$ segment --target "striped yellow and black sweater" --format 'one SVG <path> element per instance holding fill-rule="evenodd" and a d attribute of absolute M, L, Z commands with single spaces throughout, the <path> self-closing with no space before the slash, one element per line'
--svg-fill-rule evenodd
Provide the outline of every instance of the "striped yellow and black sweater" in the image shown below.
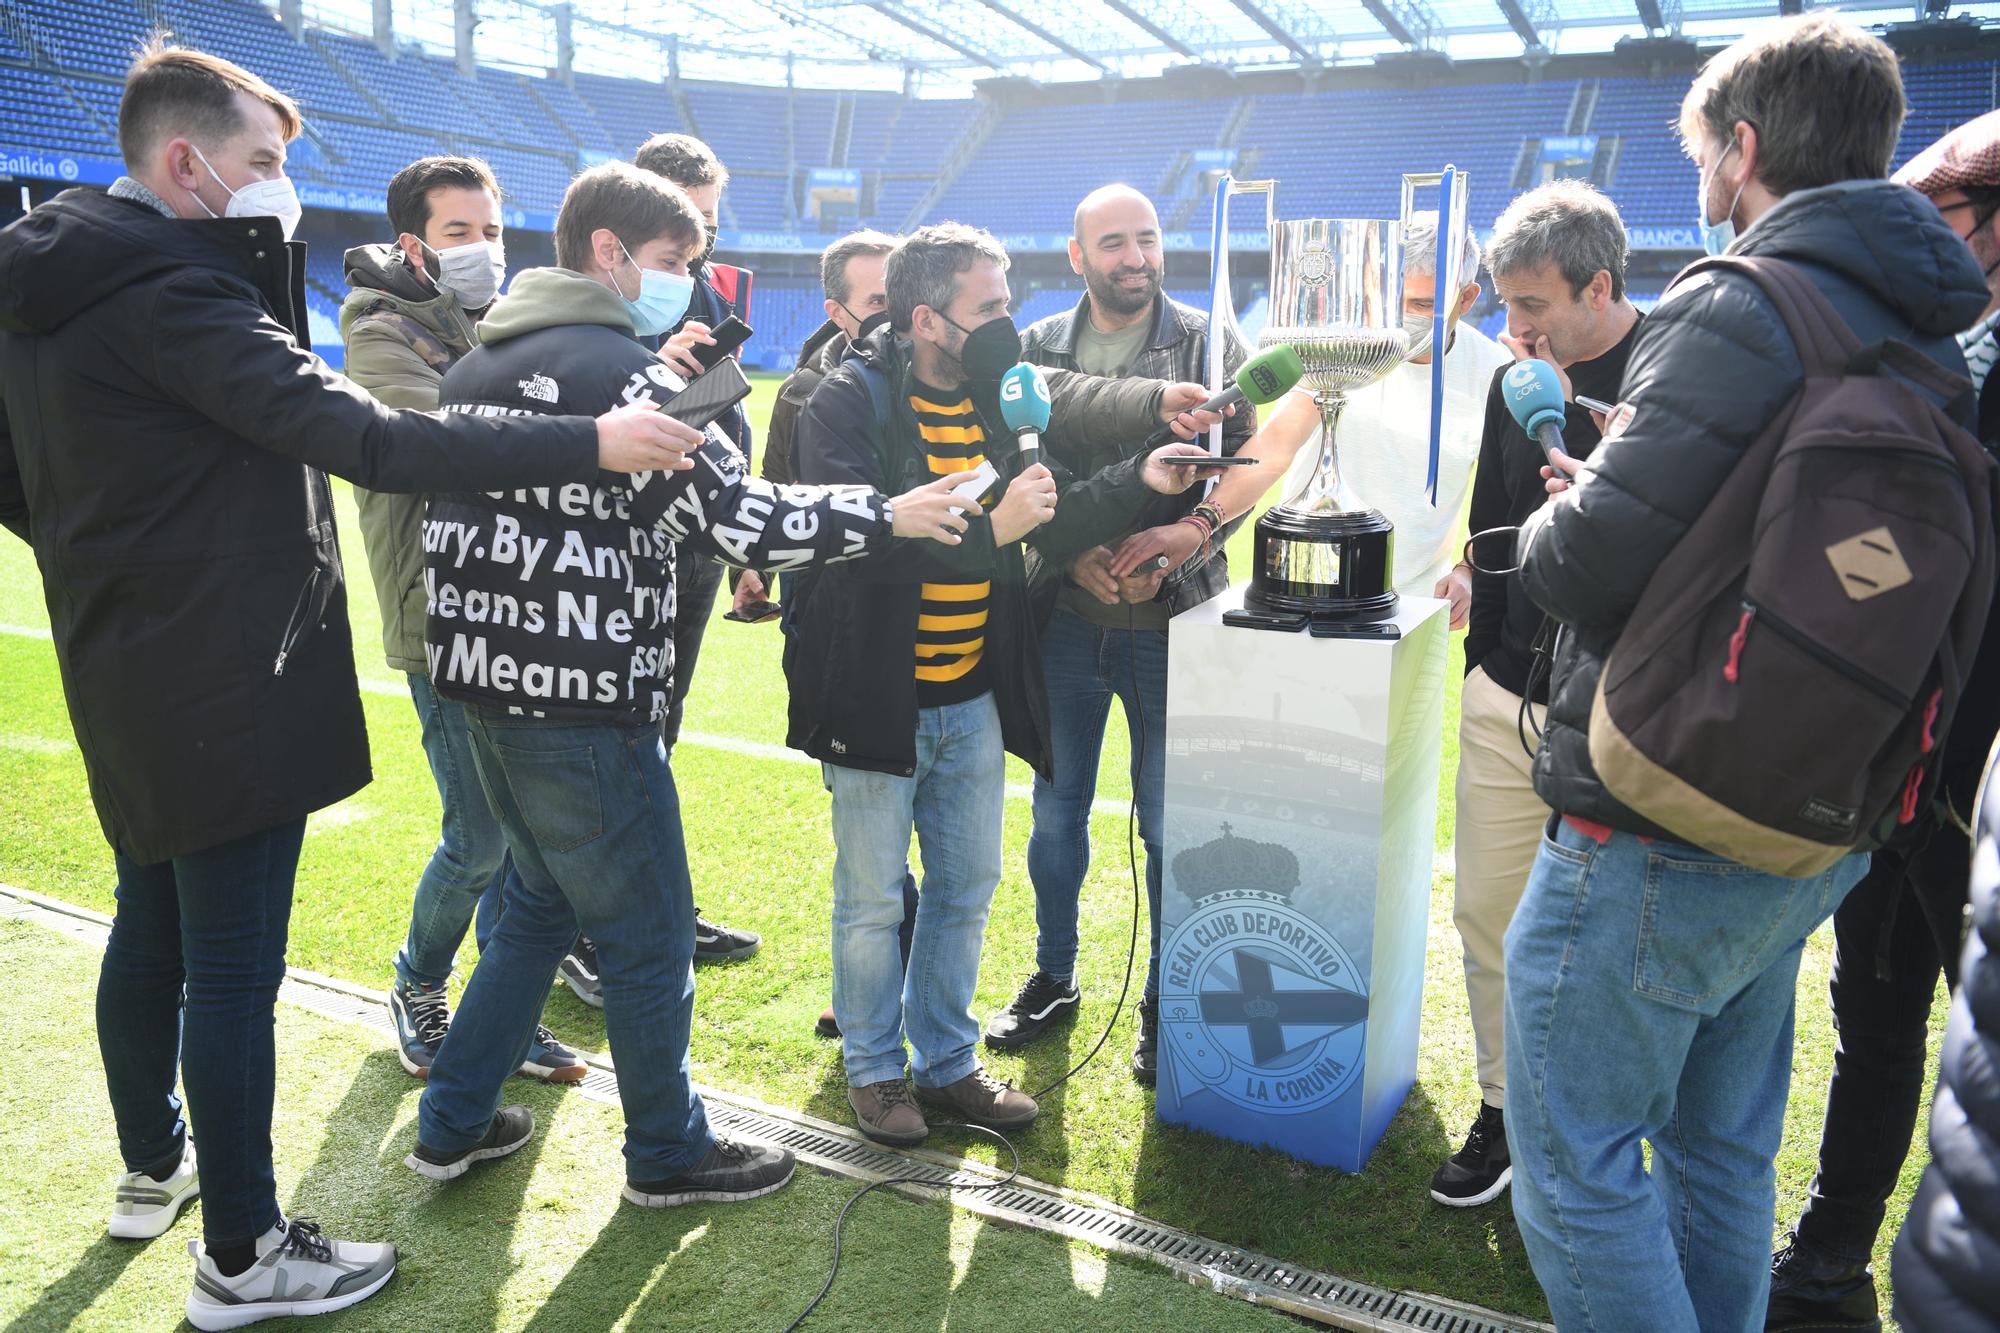
<path fill-rule="evenodd" d="M 922 583 L 914 665 L 919 707 L 938 707 L 978 697 L 990 688 L 985 662 L 991 583 L 982 582 Z M 938 477 L 974 470 L 986 459 L 986 438 L 971 398 L 961 390 L 945 393 L 913 381 L 909 401 L 914 412 L 930 475 Z M 979 499 L 990 506 L 996 496 L 991 489 Z"/>

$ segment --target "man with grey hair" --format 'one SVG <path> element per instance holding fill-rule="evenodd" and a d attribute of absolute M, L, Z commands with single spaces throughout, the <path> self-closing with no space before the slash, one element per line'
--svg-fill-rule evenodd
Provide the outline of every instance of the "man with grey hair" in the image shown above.
<path fill-rule="evenodd" d="M 801 351 L 794 371 L 781 385 L 767 430 L 761 475 L 777 484 L 793 484 L 797 477 L 792 443 L 798 419 L 814 390 L 844 360 L 852 344 L 887 320 L 886 269 L 888 257 L 897 247 L 897 237 L 866 228 L 835 240 L 821 255 L 820 270 L 827 321 L 809 337 Z M 903 922 L 898 935 L 899 950 L 906 965 L 916 920 L 917 892 L 913 876 L 906 870 L 903 883 Z M 826 1039 L 840 1039 L 837 1018 L 830 1003 L 815 1021 L 815 1032 Z M 735 610 L 741 614 L 746 608 L 745 589 L 738 587 Z"/>
<path fill-rule="evenodd" d="M 1604 438 L 1586 464 L 1556 452 L 1546 502 L 1522 526 L 1517 547 L 1522 589 L 1561 626 L 1535 787 L 1557 812 L 1506 937 L 1506 1038 L 1514 1206 L 1525 1247 L 1560 1328 L 1753 1329 L 1766 1327 L 1775 1203 L 1774 1170 L 1792 1069 L 1794 999 L 1803 942 L 1841 903 L 1868 867 L 1872 813 L 1857 814 L 1851 852 L 1819 874 L 1793 878 L 1754 869 L 1678 836 L 1616 799 L 1592 759 L 1593 710 L 1606 661 L 1671 552 L 1712 522 L 1748 453 L 1785 412 L 1812 413 L 1819 392 L 1779 310 L 1746 272 L 1713 269 L 1674 284 L 1640 328 Z M 1698 170 L 1705 248 L 1787 266 L 1820 289 L 1859 347 L 1901 342 L 1956 376 L 1966 369 L 1955 335 L 1977 321 L 1990 296 L 1978 262 L 1929 200 L 1884 179 L 1906 109 L 1897 58 L 1887 44 L 1842 20 L 1820 12 L 1766 25 L 1709 60 L 1682 103 L 1681 140 Z M 1805 734 L 1831 734 L 1849 723 L 1836 702 L 1810 699 Z M 1951 397 L 1902 381 L 1969 429 L 1970 395 Z"/>
<path fill-rule="evenodd" d="M 919 230 L 889 255 L 885 276 L 890 322 L 861 340 L 812 395 L 799 421 L 794 452 L 801 482 L 966 474 L 964 494 L 976 499 L 964 543 L 941 561 L 909 544 L 802 582 L 792 601 L 784 663 L 790 687 L 790 744 L 821 760 L 831 797 L 834 846 L 833 993 L 852 1110 L 867 1137 L 908 1147 L 929 1132 L 919 1101 L 957 1119 L 1002 1128 L 1025 1125 L 1039 1113 L 1035 1099 L 988 1076 L 976 1056 L 979 1027 L 971 1012 L 988 909 L 1000 876 L 1006 751 L 1013 751 L 1046 777 L 1052 749 L 1036 619 L 1029 602 L 1022 539 L 1031 539 L 1042 559 L 1057 565 L 1127 526 L 1153 497 L 1185 490 L 1198 469 L 1163 465 L 1157 453 L 1131 457 L 1075 483 L 1055 460 L 1145 435 L 1162 420 L 1176 421 L 1184 439 L 1221 418 L 1181 412 L 1206 397 L 1201 386 L 1053 374 L 1044 463 L 1023 459 L 1000 420 L 998 382 L 1020 359 L 1020 338 L 1008 313 L 1007 254 L 988 232 L 949 222 Z M 926 870 L 906 969 L 897 944 L 913 829 Z"/>
<path fill-rule="evenodd" d="M 1444 1206 L 1470 1207 L 1497 1199 L 1513 1178 L 1503 1113 L 1506 1105 L 1504 940 L 1551 812 L 1533 788 L 1531 741 L 1546 703 L 1546 662 L 1537 656 L 1545 618 L 1525 593 L 1518 576 L 1478 572 L 1462 559 L 1445 575 L 1445 593 L 1470 607 L 1461 703 L 1454 848 L 1454 920 L 1461 938 L 1481 1102 L 1464 1143 L 1435 1173 L 1430 1195 Z M 1641 318 L 1625 292 L 1626 235 L 1615 205 L 1583 181 L 1557 181 L 1520 195 L 1502 212 L 1490 241 L 1487 262 L 1509 322 L 1501 340 L 1515 357 L 1536 356 L 1553 364 L 1585 395 L 1613 401 Z M 1499 372 L 1488 372 L 1469 531 L 1476 533 L 1519 525 L 1544 499 L 1539 448 L 1514 420 L 1503 399 Z M 1587 412 L 1571 411 L 1563 431 L 1572 454 L 1586 458 L 1598 439 L 1598 427 Z"/>
<path fill-rule="evenodd" d="M 797 420 L 813 390 L 836 368 L 863 331 L 877 326 L 887 315 L 885 273 L 888 256 L 896 249 L 897 237 L 866 228 L 839 238 L 822 253 L 820 266 L 826 321 L 806 339 L 791 375 L 781 384 L 767 431 L 761 476 L 777 484 L 791 484 L 797 476 L 791 449 Z"/>

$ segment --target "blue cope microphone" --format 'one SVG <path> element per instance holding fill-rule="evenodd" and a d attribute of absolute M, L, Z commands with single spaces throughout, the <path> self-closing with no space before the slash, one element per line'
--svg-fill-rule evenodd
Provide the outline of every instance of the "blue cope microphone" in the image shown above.
<path fill-rule="evenodd" d="M 1039 435 L 1050 423 L 1052 408 L 1051 398 L 1045 377 L 1037 367 L 1027 363 L 1018 363 L 1004 373 L 1000 382 L 999 396 L 1002 421 L 1016 435 L 1022 469 L 1039 463 Z"/>
<path fill-rule="evenodd" d="M 1564 447 L 1562 431 L 1566 418 L 1566 407 L 1559 375 L 1553 365 L 1538 359 L 1519 361 L 1503 374 L 1502 391 L 1507 408 L 1528 435 L 1537 442 L 1554 468 L 1553 451 Z"/>

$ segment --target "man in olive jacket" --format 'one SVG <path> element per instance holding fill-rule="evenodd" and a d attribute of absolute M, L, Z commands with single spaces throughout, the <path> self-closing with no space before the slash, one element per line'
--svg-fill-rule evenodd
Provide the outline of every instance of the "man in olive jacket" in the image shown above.
<path fill-rule="evenodd" d="M 205 1206 L 189 1319 L 204 1330 L 345 1306 L 374 1293 L 394 1271 L 393 1247 L 335 1243 L 280 1216 L 271 1165 L 275 995 L 282 979 L 294 876 L 307 814 L 352 794 L 371 778 L 326 471 L 384 491 L 549 486 L 686 463 L 699 434 L 643 408 L 590 418 L 443 418 L 385 408 L 306 351 L 303 246 L 288 242 L 299 208 L 283 164 L 301 123 L 291 100 L 231 63 L 184 48 L 152 47 L 132 66 L 121 107 L 120 136 L 128 172 L 108 192 L 68 190 L 0 234 L 0 523 L 32 545 L 44 582 L 56 658 L 97 812 L 117 863 L 117 909 L 100 976 L 96 1025 L 124 1167 L 108 1226 L 115 1237 L 160 1236 L 198 1190 Z M 197 1169 L 176 1084 L 182 1084 L 202 1159 Z"/>
<path fill-rule="evenodd" d="M 384 651 L 390 667 L 404 673 L 420 720 L 422 743 L 441 803 L 440 838 L 416 885 L 407 937 L 395 960 L 390 1006 L 402 1066 L 413 1075 L 426 1078 L 450 1025 L 447 986 L 461 941 L 478 911 L 481 948 L 498 916 L 501 883 L 506 873 L 506 842 L 474 770 L 461 706 L 433 691 L 425 659 L 424 496 L 355 489 L 360 524 L 380 610 Z M 350 291 L 340 311 L 348 374 L 388 407 L 436 410 L 441 378 L 477 341 L 476 324 L 492 304 L 505 275 L 499 186 L 485 162 L 459 157 L 428 157 L 406 166 L 390 181 L 387 203 L 394 244 L 356 246 L 344 255 Z M 519 1073 L 556 1082 L 578 1082 L 587 1071 L 582 1059 L 541 1026 Z"/>

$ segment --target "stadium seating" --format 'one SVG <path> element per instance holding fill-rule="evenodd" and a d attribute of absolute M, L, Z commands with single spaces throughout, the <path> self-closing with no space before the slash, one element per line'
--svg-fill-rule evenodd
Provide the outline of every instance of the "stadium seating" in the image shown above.
<path fill-rule="evenodd" d="M 725 234 L 801 232 L 804 246 L 855 221 L 896 231 L 916 220 L 968 219 L 1007 233 L 1064 233 L 1075 199 L 1106 180 L 1122 179 L 1157 196 L 1170 228 L 1198 230 L 1207 224 L 1193 154 L 1228 149 L 1245 173 L 1280 179 L 1280 216 L 1391 216 L 1401 173 L 1455 163 L 1473 175 L 1472 221 L 1483 229 L 1540 167 L 1535 145 L 1546 136 L 1597 135 L 1599 178 L 1632 227 L 1692 227 L 1696 179 L 1672 132 L 1686 77 L 1514 80 L 1421 89 L 1333 87 L 1318 92 L 1022 105 L 983 122 L 980 101 L 693 82 L 678 85 L 579 73 L 572 84 L 485 66 L 464 77 L 451 60 L 406 49 L 390 57 L 363 37 L 310 26 L 295 38 L 259 0 L 7 0 L 0 30 L 0 144 L 111 161 L 123 67 L 155 25 L 253 68 L 302 101 L 310 130 L 292 150 L 293 172 L 304 182 L 378 196 L 395 170 L 424 154 L 465 151 L 489 160 L 515 208 L 551 215 L 573 173 L 668 129 L 700 133 L 734 173 L 723 203 Z M 1896 161 L 1996 102 L 2000 65 L 1986 61 L 1908 66 L 1905 77 L 1912 107 Z M 788 365 L 821 314 L 815 285 L 771 280 L 757 287 L 760 360 Z M 859 214 L 820 224 L 806 209 L 805 174 L 829 165 L 861 172 Z M 1023 322 L 1073 301 L 1074 291 L 1024 283 Z M 315 309 L 341 292 L 337 247 L 316 270 Z M 380 222 L 349 217 L 340 235 L 374 236 Z"/>

